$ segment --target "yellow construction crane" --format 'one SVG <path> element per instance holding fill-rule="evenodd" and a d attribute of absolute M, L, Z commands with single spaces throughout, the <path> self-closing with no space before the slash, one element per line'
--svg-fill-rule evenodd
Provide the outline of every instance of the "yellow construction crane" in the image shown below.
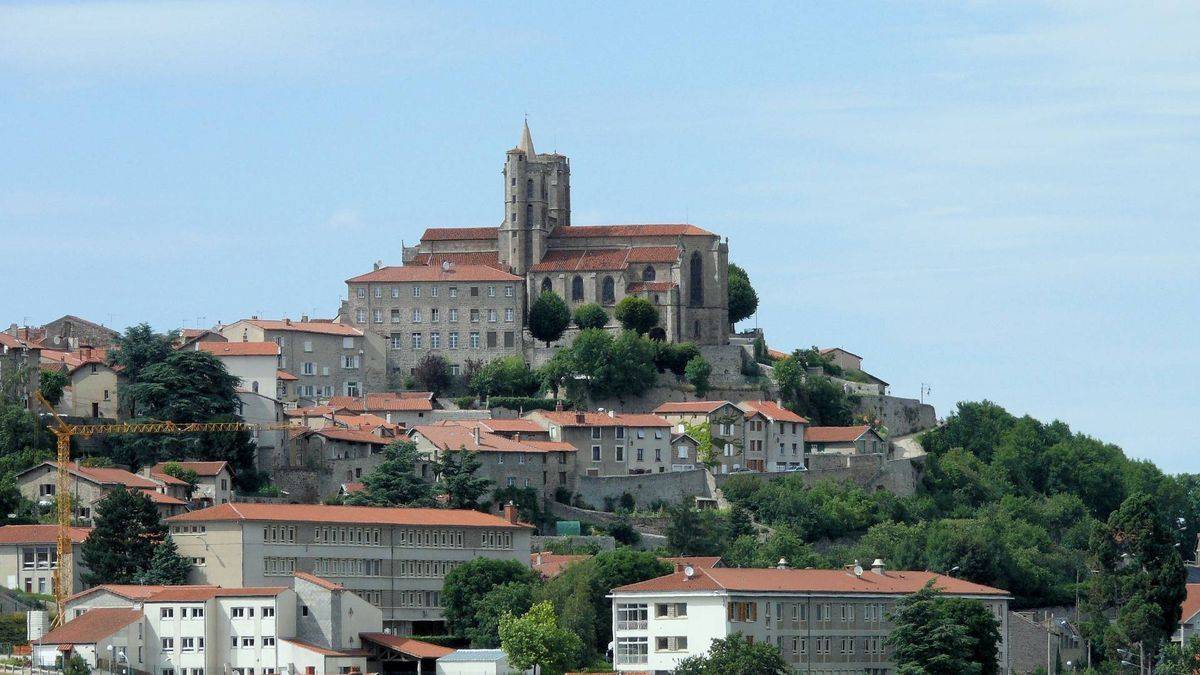
<path fill-rule="evenodd" d="M 171 434 L 236 431 L 274 430 L 291 428 L 290 423 L 254 424 L 238 422 L 190 423 L 159 422 L 104 424 L 69 424 L 61 418 L 40 392 L 34 392 L 37 398 L 53 417 L 55 424 L 48 429 L 56 436 L 57 444 L 56 502 L 57 546 L 57 567 L 54 574 L 54 591 L 56 610 L 53 626 L 60 626 L 65 620 L 66 600 L 70 597 L 73 584 L 71 526 L 73 515 L 70 493 L 70 446 L 72 437 L 86 438 L 99 435 L 124 434 Z"/>

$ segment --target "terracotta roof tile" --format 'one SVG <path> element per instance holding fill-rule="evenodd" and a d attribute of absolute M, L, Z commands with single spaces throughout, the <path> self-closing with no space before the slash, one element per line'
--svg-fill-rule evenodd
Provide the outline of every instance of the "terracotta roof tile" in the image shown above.
<path fill-rule="evenodd" d="M 345 396 L 334 396 L 329 399 L 328 406 L 335 410 L 346 410 L 362 412 L 370 411 L 407 412 L 415 411 L 422 412 L 433 410 L 432 394 L 425 392 L 404 392 L 408 395 L 386 392 L 382 393 L 369 393 L 364 396 L 357 397 Z"/>
<path fill-rule="evenodd" d="M 412 429 L 411 434 L 419 434 L 444 451 L 456 451 L 463 448 L 475 452 L 524 452 L 528 453 L 549 452 L 575 452 L 576 448 L 568 443 L 552 441 L 518 440 L 496 434 L 480 431 L 478 444 L 471 426 L 434 424 L 417 426 Z"/>
<path fill-rule="evenodd" d="M 1182 606 L 1181 622 L 1187 622 L 1200 611 L 1200 583 L 1188 583 L 1186 586 L 1186 596 Z"/>
<path fill-rule="evenodd" d="M 263 330 L 296 332 L 345 336 L 363 336 L 362 331 L 348 325 L 324 321 L 306 321 L 246 319 L 246 322 Z"/>
<path fill-rule="evenodd" d="M 420 265 L 439 266 L 444 262 L 450 262 L 455 265 L 484 265 L 504 271 L 510 271 L 507 265 L 499 261 L 498 251 L 482 251 L 480 252 L 453 252 L 421 253 L 414 257 L 407 265 Z"/>
<path fill-rule="evenodd" d="M 483 265 L 452 265 L 448 270 L 439 265 L 406 265 L 384 267 L 346 280 L 346 283 L 382 282 L 451 282 L 488 281 L 523 282 L 523 278 L 491 266 Z"/>
<path fill-rule="evenodd" d="M 157 482 L 122 469 L 113 468 L 87 467 L 81 466 L 75 462 L 71 462 L 69 469 L 70 473 L 78 477 L 103 485 L 122 485 L 126 487 L 138 489 L 156 489 L 161 485 Z M 47 461 L 39 465 L 57 467 L 57 462 Z M 29 471 L 38 467 L 32 467 Z"/>
<path fill-rule="evenodd" d="M 294 572 L 294 577 L 308 582 L 329 590 L 343 590 L 346 588 L 342 585 L 306 572 Z"/>
<path fill-rule="evenodd" d="M 56 525 L 38 525 L 9 525 L 0 527 L 0 544 L 16 544 L 55 543 L 57 539 L 57 533 L 58 529 Z M 69 531 L 71 539 L 75 543 L 81 543 L 90 535 L 92 528 L 78 527 L 71 527 Z"/>
<path fill-rule="evenodd" d="M 365 484 L 361 482 L 348 482 L 341 485 L 346 494 L 355 494 L 366 490 Z"/>
<path fill-rule="evenodd" d="M 281 380 L 290 381 L 295 381 L 299 379 L 298 377 L 284 370 L 279 369 L 276 372 L 277 379 Z"/>
<path fill-rule="evenodd" d="M 809 420 L 787 409 L 782 407 L 775 402 L 762 400 L 749 400 L 739 402 L 738 406 L 747 411 L 747 416 L 750 416 L 753 412 L 757 412 L 761 413 L 769 419 L 773 421 L 791 422 L 796 423 L 808 424 Z"/>
<path fill-rule="evenodd" d="M 630 249 L 628 260 L 631 263 L 674 263 L 678 261 L 680 256 L 680 248 L 677 246 L 649 246 L 645 247 L 635 247 Z"/>
<path fill-rule="evenodd" d="M 680 572 L 620 587 L 614 590 L 619 592 L 715 590 L 750 592 L 803 592 L 842 594 L 866 593 L 875 594 L 906 594 L 918 591 L 930 580 L 934 580 L 936 587 L 947 593 L 958 595 L 1009 596 L 1006 591 L 935 573 L 915 571 L 889 571 L 881 576 L 867 570 L 860 578 L 844 570 L 806 569 L 802 570 L 788 569 L 707 568 L 695 566 L 696 574 L 690 581 Z"/>
<path fill-rule="evenodd" d="M 454 649 L 419 640 L 381 633 L 371 632 L 373 633 L 360 633 L 360 638 L 377 644 L 415 658 L 431 658 L 436 659 L 454 652 Z"/>
<path fill-rule="evenodd" d="M 870 427 L 866 425 L 859 425 L 855 426 L 818 426 L 808 427 L 805 432 L 805 441 L 810 442 L 852 442 L 857 440 L 863 435 L 870 431 Z"/>
<path fill-rule="evenodd" d="M 194 347 L 198 351 L 204 351 L 219 356 L 278 356 L 280 352 L 279 346 L 273 342 L 197 342 Z"/>
<path fill-rule="evenodd" d="M 144 601 L 168 588 L 175 589 L 214 589 L 219 587 L 212 585 L 191 585 L 175 586 L 153 585 L 123 584 L 103 584 L 80 592 L 70 597 L 68 601 L 74 601 L 83 597 L 103 592 L 109 592 L 125 599 L 137 601 Z"/>
<path fill-rule="evenodd" d="M 185 469 L 189 469 L 195 472 L 198 476 L 207 477 L 215 477 L 223 470 L 227 470 L 227 462 L 223 461 L 177 461 L 172 463 L 174 463 Z M 152 468 L 152 473 L 163 473 L 167 464 L 172 462 L 160 462 Z"/>
<path fill-rule="evenodd" d="M 589 559 L 593 556 L 586 554 L 557 554 L 545 552 L 530 552 L 531 568 L 545 578 L 552 578 L 559 575 L 571 564 Z"/>
<path fill-rule="evenodd" d="M 284 587 L 248 587 L 224 588 L 217 586 L 204 587 L 200 586 L 166 586 L 144 599 L 146 603 L 181 602 L 200 602 L 219 597 L 271 597 L 276 596 L 288 589 Z"/>
<path fill-rule="evenodd" d="M 160 504 L 180 506 L 186 506 L 187 502 L 179 499 L 150 489 L 145 489 L 141 492 L 149 497 L 152 503 L 156 504 Z"/>
<path fill-rule="evenodd" d="M 683 565 L 691 565 L 698 568 L 710 568 L 717 567 L 722 561 L 721 556 L 678 556 L 674 557 L 664 557 L 659 559 L 674 565 L 678 564 Z"/>
<path fill-rule="evenodd" d="M 472 510 L 421 508 L 396 508 L 287 504 L 227 503 L 167 518 L 167 522 L 267 521 L 272 522 L 352 523 L 391 525 L 523 528 L 528 526 L 514 525 L 501 517 Z"/>
<path fill-rule="evenodd" d="M 726 405 L 735 405 L 731 403 L 733 402 L 712 400 L 710 401 L 697 401 L 667 402 L 662 404 L 653 411 L 655 414 L 686 414 L 690 413 L 709 414 Z"/>
<path fill-rule="evenodd" d="M 541 261 L 530 267 L 530 271 L 535 272 L 560 271 L 579 271 L 624 270 L 628 265 L 629 249 L 553 249 L 547 251 Z"/>
<path fill-rule="evenodd" d="M 327 426 L 320 429 L 308 431 L 308 433 L 321 436 L 328 439 L 340 441 L 364 443 L 385 446 L 392 442 L 392 439 L 377 436 L 370 432 L 356 429 L 350 429 L 331 426 Z"/>
<path fill-rule="evenodd" d="M 36 642 L 40 644 L 94 644 L 116 633 L 120 630 L 144 617 L 141 611 L 128 608 L 97 608 L 89 610 L 83 614 L 50 631 Z"/>
<path fill-rule="evenodd" d="M 485 239 L 496 240 L 499 235 L 499 227 L 472 227 L 470 228 L 427 228 L 421 237 L 421 241 L 439 241 Z"/>
<path fill-rule="evenodd" d="M 642 237 L 665 236 L 716 236 L 715 234 L 690 224 L 624 224 L 617 225 L 564 226 L 556 228 L 551 234 L 551 238 L 598 237 Z"/>

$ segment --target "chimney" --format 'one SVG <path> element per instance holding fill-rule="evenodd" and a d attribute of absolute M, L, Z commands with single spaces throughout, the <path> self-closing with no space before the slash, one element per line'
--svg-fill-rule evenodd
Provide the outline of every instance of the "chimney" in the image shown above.
<path fill-rule="evenodd" d="M 886 571 L 884 562 L 882 558 L 876 558 L 873 562 L 871 568 L 871 572 L 877 575 L 884 576 Z"/>
<path fill-rule="evenodd" d="M 577 411 L 575 415 L 575 420 L 577 424 L 581 424 L 585 422 L 585 413 L 582 411 Z"/>
<path fill-rule="evenodd" d="M 615 419 L 615 410 L 611 409 L 607 411 L 609 417 Z"/>
<path fill-rule="evenodd" d="M 781 557 L 777 563 L 776 568 L 780 570 L 784 570 L 788 569 L 788 564 L 785 558 Z"/>
<path fill-rule="evenodd" d="M 510 524 L 518 524 L 518 510 L 514 503 L 511 500 L 503 506 L 504 517 Z"/>
<path fill-rule="evenodd" d="M 375 261 L 373 264 L 373 271 L 376 271 L 380 269 L 380 261 Z"/>
<path fill-rule="evenodd" d="M 521 441 L 520 432 L 517 432 L 515 435 L 515 440 L 518 444 Z"/>
<path fill-rule="evenodd" d="M 480 431 L 479 426 L 474 426 L 472 430 L 472 435 L 477 450 L 480 443 Z"/>
<path fill-rule="evenodd" d="M 305 314 L 302 314 L 300 319 L 302 323 L 307 323 L 309 320 L 309 316 Z"/>
<path fill-rule="evenodd" d="M 541 567 L 543 563 L 542 558 L 542 554 L 539 550 L 539 552 L 537 552 L 535 566 L 540 567 Z"/>
<path fill-rule="evenodd" d="M 555 411 L 558 412 L 562 412 L 563 410 L 563 404 L 561 400 L 557 400 L 555 406 Z"/>
<path fill-rule="evenodd" d="M 290 318 L 286 318 L 285 316 L 284 323 L 289 326 L 291 325 L 291 321 Z"/>

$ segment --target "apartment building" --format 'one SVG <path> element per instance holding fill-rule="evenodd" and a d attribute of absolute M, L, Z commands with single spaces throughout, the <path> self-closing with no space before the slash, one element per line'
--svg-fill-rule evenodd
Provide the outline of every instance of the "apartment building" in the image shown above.
<path fill-rule="evenodd" d="M 54 590 L 54 575 L 58 567 L 57 544 L 57 525 L 9 525 L 0 527 L 0 576 L 6 588 L 41 594 L 52 594 Z M 82 589 L 80 577 L 83 568 L 78 550 L 91 532 L 91 528 L 71 527 L 70 532 L 74 565 L 71 591 Z"/>
<path fill-rule="evenodd" d="M 278 367 L 281 350 L 280 344 L 269 341 L 258 342 L 228 341 L 193 342 L 189 348 L 211 354 L 223 364 L 229 374 L 239 379 L 238 388 L 267 396 L 276 397 L 279 391 L 278 378 Z"/>
<path fill-rule="evenodd" d="M 107 364 L 107 350 L 84 346 L 76 351 L 41 350 L 41 369 L 59 371 L 68 377 L 68 383 L 59 402 L 55 407 L 60 414 L 81 417 L 117 419 L 119 415 L 117 390 L 120 378 L 117 370 Z"/>
<path fill-rule="evenodd" d="M 778 402 L 759 400 L 740 401 L 738 406 L 745 411 L 744 434 L 744 447 L 748 467 L 760 471 L 777 471 L 800 470 L 804 468 L 805 440 L 805 428 L 808 423 L 807 419 L 783 407 Z"/>
<path fill-rule="evenodd" d="M 151 499 L 163 517 L 169 517 L 185 511 L 189 497 L 186 483 L 168 476 L 152 477 L 141 476 L 119 468 L 86 467 L 72 462 L 69 468 L 70 493 L 76 518 L 89 523 L 92 518 L 95 505 L 114 489 L 127 489 L 141 492 Z M 42 503 L 52 503 L 57 490 L 57 462 L 45 461 L 15 475 L 18 488 L 27 500 Z"/>
<path fill-rule="evenodd" d="M 579 470 L 589 476 L 621 475 L 664 472 L 672 469 L 671 422 L 655 414 L 617 414 L 614 410 L 597 412 L 569 411 L 535 411 L 526 416 L 547 430 L 551 440 L 567 442 L 578 450 L 577 465 Z"/>
<path fill-rule="evenodd" d="M 296 378 L 286 388 L 284 403 L 307 406 L 338 395 L 358 396 L 367 391 L 383 391 L 387 382 L 382 339 L 374 334 L 366 334 L 355 327 L 329 321 L 313 321 L 303 317 L 300 321 L 284 320 L 265 320 L 254 317 L 219 327 L 220 332 L 230 343 L 243 342 L 250 343 L 273 342 L 278 346 L 277 368 Z"/>
<path fill-rule="evenodd" d="M 445 421 L 434 425 L 418 426 L 411 430 L 409 436 L 430 463 L 446 455 L 464 449 L 475 453 L 481 465 L 476 475 L 491 480 L 493 489 L 510 487 L 535 489 L 547 500 L 552 500 L 559 488 L 574 492 L 577 461 L 577 447 L 565 442 L 527 438 L 517 434 L 511 438 L 483 430 L 483 424 L 476 422 Z M 431 480 L 437 480 L 437 476 L 427 476 Z"/>
<path fill-rule="evenodd" d="M 231 501 L 233 497 L 232 475 L 226 461 L 177 461 L 171 463 L 178 464 L 181 468 L 195 472 L 197 479 L 194 490 L 190 496 L 190 501 L 199 509 Z M 166 476 L 165 469 L 168 462 L 161 462 L 150 468 L 149 473 L 152 478 L 161 479 Z"/>
<path fill-rule="evenodd" d="M 296 572 L 308 572 L 342 585 L 382 610 L 384 626 L 402 635 L 414 633 L 414 627 L 441 630 L 443 618 L 440 597 L 444 576 L 457 566 L 478 557 L 518 560 L 528 565 L 532 527 L 518 522 L 515 508 L 506 509 L 505 518 L 475 511 L 439 509 L 228 503 L 170 518 L 167 522 L 181 554 L 196 561 L 190 581 L 229 587 L 274 585 Z"/>
<path fill-rule="evenodd" d="M 884 642 L 892 627 L 888 615 L 897 600 L 918 590 L 931 580 L 947 595 L 980 600 L 1000 622 L 999 663 L 1008 663 L 1007 611 L 1011 596 L 1005 591 L 929 572 L 888 571 L 880 559 L 867 571 L 856 565 L 846 570 L 705 568 L 682 563 L 669 575 L 613 589 L 614 668 L 619 672 L 670 672 L 683 658 L 706 653 L 712 641 L 736 633 L 776 646 L 794 670 L 817 675 L 884 675 L 896 672 L 890 649 Z"/>
<path fill-rule="evenodd" d="M 525 309 L 525 279 L 492 266 L 454 263 L 446 261 L 439 265 L 376 266 L 373 271 L 347 280 L 348 298 L 341 312 L 342 320 L 365 332 L 376 333 L 387 340 L 387 362 L 392 372 L 402 377 L 411 376 L 417 363 L 427 354 L 438 354 L 448 359 L 453 374 L 459 374 L 467 359 L 492 360 L 499 357 L 522 354 L 522 325 Z"/>
<path fill-rule="evenodd" d="M 765 453 L 746 454 L 745 449 L 746 432 L 745 411 L 730 401 L 708 400 L 704 401 L 666 402 L 652 412 L 676 425 L 708 425 L 714 448 L 714 458 L 718 463 L 714 470 L 724 474 L 757 466 L 766 468 Z"/>
<path fill-rule="evenodd" d="M 34 642 L 37 665 L 53 665 L 57 653 L 72 651 L 82 654 L 92 668 L 103 670 L 126 667 L 132 671 L 162 675 L 203 675 L 207 672 L 241 675 L 271 675 L 275 673 L 317 673 L 366 672 L 368 652 L 362 638 L 382 630 L 382 611 L 338 584 L 300 572 L 270 587 L 225 588 L 211 585 L 187 586 L 100 586 L 70 598 L 66 609 L 71 620 Z M 99 617 L 111 622 L 107 630 L 93 625 Z"/>

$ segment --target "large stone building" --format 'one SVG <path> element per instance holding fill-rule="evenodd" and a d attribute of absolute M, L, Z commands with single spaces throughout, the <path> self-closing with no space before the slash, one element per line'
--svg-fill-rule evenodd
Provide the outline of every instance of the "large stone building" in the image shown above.
<path fill-rule="evenodd" d="M 717 235 L 690 224 L 660 224 L 577 226 L 571 223 L 570 166 L 567 157 L 556 153 L 536 153 L 527 124 L 517 147 L 505 153 L 503 221 L 498 227 L 428 228 L 417 245 L 403 249 L 403 267 L 382 267 L 348 280 L 348 298 L 341 311 L 341 321 L 389 339 L 388 360 L 393 370 L 406 375 L 425 353 L 439 353 L 459 367 L 468 358 L 488 359 L 522 352 L 526 307 L 543 291 L 553 291 L 573 306 L 596 301 L 611 311 L 626 296 L 644 297 L 658 308 L 663 338 L 673 341 L 692 341 L 702 345 L 721 345 L 728 341 L 727 282 L 728 247 Z"/>
<path fill-rule="evenodd" d="M 945 595 L 980 600 L 1000 623 L 1001 642 L 997 645 L 999 662 L 1006 673 L 1008 660 L 1008 605 L 1012 597 L 1005 591 L 930 572 L 886 570 L 879 559 L 870 569 L 831 570 L 706 568 L 681 564 L 673 574 L 613 589 L 614 669 L 619 672 L 666 672 L 674 669 L 682 659 L 706 653 L 712 641 L 739 633 L 754 641 L 774 645 L 795 671 L 825 675 L 883 675 L 896 672 L 891 648 L 885 642 L 893 627 L 889 617 L 897 600 L 918 591 L 931 580 Z"/>
<path fill-rule="evenodd" d="M 228 503 L 167 519 L 180 554 L 196 561 L 189 582 L 231 587 L 272 585 L 296 572 L 309 572 L 339 583 L 382 610 L 384 626 L 402 635 L 413 634 L 414 628 L 441 631 L 443 616 L 440 596 L 445 575 L 459 565 L 476 558 L 516 560 L 528 565 L 532 527 L 517 522 L 515 507 L 506 509 L 505 518 L 468 510 Z"/>

